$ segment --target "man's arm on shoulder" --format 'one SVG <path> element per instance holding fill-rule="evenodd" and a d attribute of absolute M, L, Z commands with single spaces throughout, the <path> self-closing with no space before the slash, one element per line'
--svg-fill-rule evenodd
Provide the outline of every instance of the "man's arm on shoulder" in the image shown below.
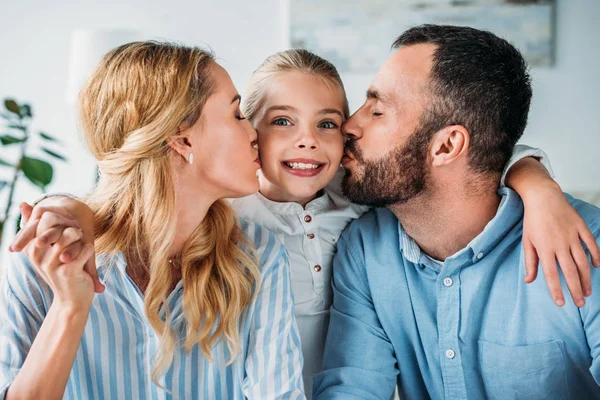
<path fill-rule="evenodd" d="M 358 399 L 389 400 L 393 394 L 398 372 L 393 347 L 382 327 L 374 307 L 364 268 L 364 258 L 357 255 L 362 252 L 362 244 L 357 240 L 352 240 L 352 236 L 347 229 L 340 239 L 333 269 L 333 288 L 334 298 L 331 310 L 331 317 L 324 355 L 323 371 L 314 377 L 314 399 Z"/>

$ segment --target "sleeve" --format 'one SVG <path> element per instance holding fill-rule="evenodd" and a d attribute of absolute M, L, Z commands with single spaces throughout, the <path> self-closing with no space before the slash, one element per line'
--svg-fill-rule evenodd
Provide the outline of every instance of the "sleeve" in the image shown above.
<path fill-rule="evenodd" d="M 49 289 L 44 287 L 40 278 L 35 275 L 31 266 L 23 254 L 11 255 L 11 262 L 0 285 L 0 305 L 2 311 L 0 315 L 0 399 L 4 399 L 10 385 L 18 373 L 25 360 L 44 319 L 48 303 L 46 296 Z"/>
<path fill-rule="evenodd" d="M 248 351 L 245 362 L 246 374 L 243 385 L 244 396 L 249 399 L 305 399 L 302 372 L 303 361 L 299 334 L 294 313 L 294 305 L 291 287 L 289 260 L 285 248 L 277 241 L 272 233 L 263 229 L 265 240 L 265 249 L 261 256 L 262 282 L 254 306 L 254 312 L 250 324 Z"/>
<path fill-rule="evenodd" d="M 592 359 L 592 363 L 590 367 L 590 371 L 597 384 L 600 385 L 600 269 L 591 267 L 592 288 L 592 296 L 586 297 L 586 305 L 579 310 L 581 317 Z M 596 240 L 600 245 L 600 218 L 593 223 L 589 225 L 590 230 L 594 235 Z"/>
<path fill-rule="evenodd" d="M 328 334 L 325 349 L 323 371 L 314 378 L 314 399 L 348 399 L 389 400 L 394 392 L 398 370 L 393 347 L 381 325 L 374 306 L 367 281 L 363 263 L 355 255 L 354 249 L 361 248 L 360 243 L 353 243 L 346 230 L 339 241 L 337 253 L 334 259 L 333 276 L 333 289 L 334 297 Z"/>
<path fill-rule="evenodd" d="M 552 178 L 556 177 L 555 176 L 548 157 L 546 153 L 542 150 L 538 148 L 534 148 L 526 145 L 517 144 L 513 150 L 513 154 L 511 158 L 505 168 L 502 174 L 500 185 L 502 187 L 506 187 L 505 182 L 506 176 L 508 172 L 512 166 L 522 159 L 529 157 L 533 157 L 539 160 L 546 169 Z"/>

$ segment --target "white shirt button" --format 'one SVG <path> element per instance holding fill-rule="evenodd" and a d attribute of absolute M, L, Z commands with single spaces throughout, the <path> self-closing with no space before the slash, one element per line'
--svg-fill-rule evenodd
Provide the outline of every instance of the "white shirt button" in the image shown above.
<path fill-rule="evenodd" d="M 452 359 L 455 357 L 455 352 L 451 349 L 446 350 L 446 354 L 445 352 L 447 358 Z"/>
<path fill-rule="evenodd" d="M 478 258 L 476 259 L 480 259 L 483 258 L 484 254 L 481 252 L 479 253 L 478 253 L 476 257 Z"/>
<path fill-rule="evenodd" d="M 450 277 L 446 277 L 443 281 L 444 286 L 449 287 L 453 285 L 453 281 Z"/>

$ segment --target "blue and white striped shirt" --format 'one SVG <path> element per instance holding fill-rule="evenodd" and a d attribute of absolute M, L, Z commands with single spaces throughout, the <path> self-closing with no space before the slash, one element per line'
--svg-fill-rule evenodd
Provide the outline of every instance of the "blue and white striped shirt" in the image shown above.
<path fill-rule="evenodd" d="M 152 382 L 151 375 L 154 353 L 158 350 L 159 339 L 145 318 L 143 295 L 126 274 L 123 256 L 116 257 L 112 263 L 102 257 L 98 257 L 98 273 L 106 288 L 105 293 L 95 295 L 89 316 L 64 395 L 68 399 L 304 399 L 302 376 L 302 356 L 299 336 L 293 310 L 288 257 L 285 249 L 269 231 L 251 222 L 242 221 L 241 227 L 255 244 L 262 274 L 262 283 L 257 297 L 241 320 L 240 353 L 232 364 L 226 366 L 229 355 L 225 341 L 220 342 L 213 347 L 213 364 L 206 359 L 198 344 L 187 354 L 180 347 L 176 350 L 172 365 L 160 382 L 168 391 L 162 390 Z M 22 253 L 14 256 L 1 285 L 0 296 L 3 304 L 0 319 L 0 398 L 4 398 L 9 386 L 19 371 L 52 302 L 52 292 Z M 182 310 L 183 292 L 182 281 L 168 297 L 175 332 L 185 332 Z"/>

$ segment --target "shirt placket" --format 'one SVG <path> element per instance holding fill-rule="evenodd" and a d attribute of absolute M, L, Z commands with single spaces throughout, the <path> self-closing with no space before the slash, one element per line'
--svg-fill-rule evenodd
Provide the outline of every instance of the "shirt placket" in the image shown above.
<path fill-rule="evenodd" d="M 437 279 L 438 315 L 438 330 L 439 334 L 438 349 L 443 381 L 445 399 L 467 399 L 467 395 L 462 364 L 462 355 L 459 346 L 458 334 L 460 323 L 460 297 L 461 283 L 460 274 L 461 266 L 458 260 L 446 260 Z"/>
<path fill-rule="evenodd" d="M 324 281 L 322 277 L 322 258 L 319 250 L 318 241 L 320 239 L 318 236 L 318 225 L 315 219 L 314 211 L 305 210 L 301 216 L 302 225 L 304 229 L 304 247 L 303 245 L 304 255 L 309 263 L 310 270 L 313 280 L 313 286 L 315 293 L 321 293 L 324 288 Z"/>

